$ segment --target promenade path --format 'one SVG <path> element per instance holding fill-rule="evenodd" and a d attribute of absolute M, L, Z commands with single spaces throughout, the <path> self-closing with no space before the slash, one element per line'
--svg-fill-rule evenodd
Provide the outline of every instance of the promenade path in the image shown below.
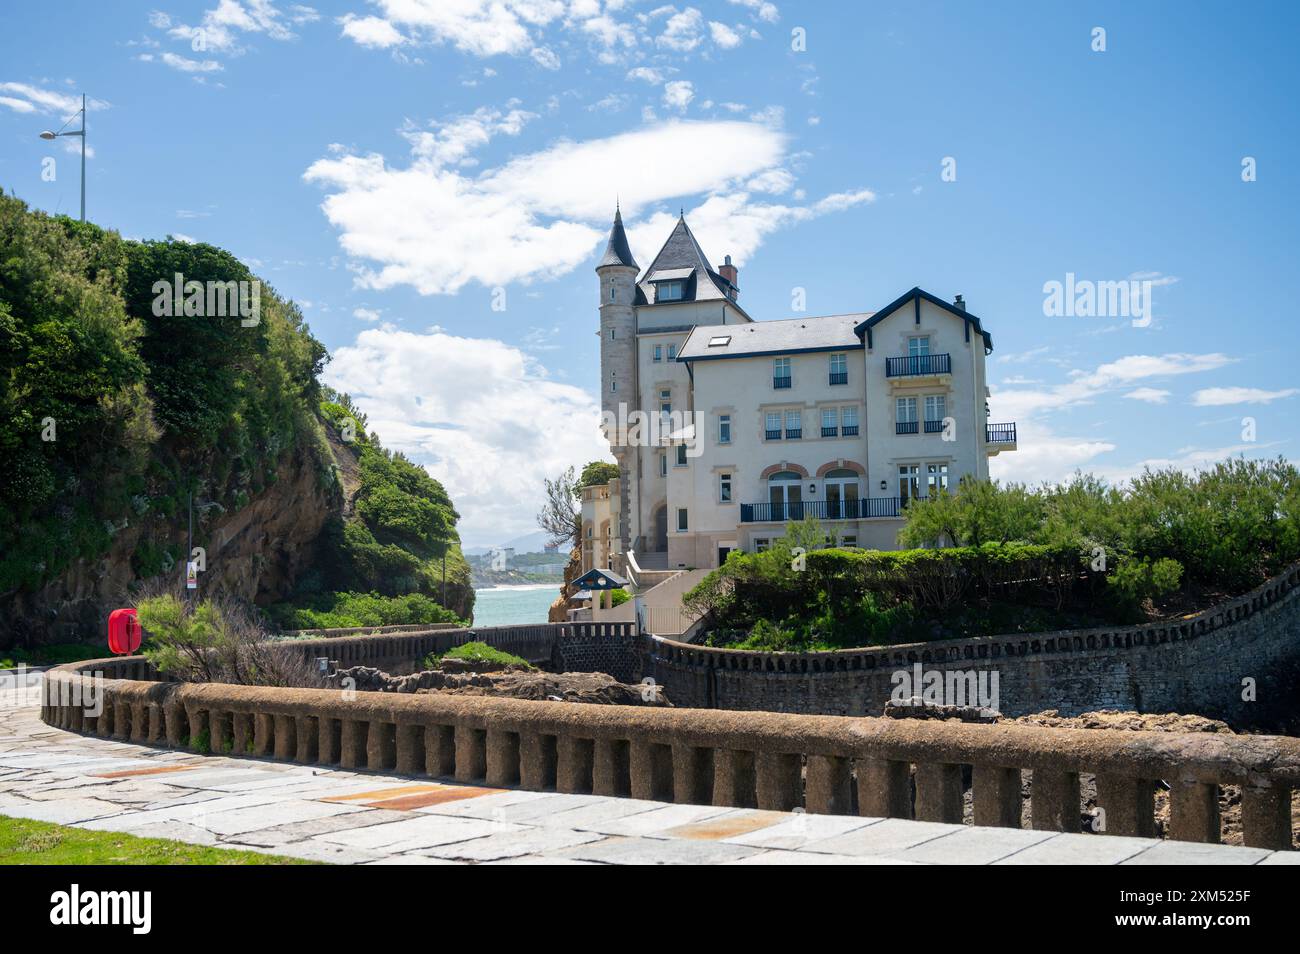
<path fill-rule="evenodd" d="M 989 828 L 912 821 L 697 806 L 600 796 L 544 793 L 441 782 L 397 775 L 335 770 L 256 759 L 209 756 L 88 737 L 48 727 L 39 721 L 38 689 L 0 689 L 0 814 L 80 827 L 272 853 L 341 864 L 587 863 L 657 864 L 1296 864 L 1300 853 L 1144 839 Z"/>

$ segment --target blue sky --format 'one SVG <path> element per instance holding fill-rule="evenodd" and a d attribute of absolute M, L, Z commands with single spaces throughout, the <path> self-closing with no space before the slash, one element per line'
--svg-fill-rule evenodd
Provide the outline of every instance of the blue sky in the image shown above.
<path fill-rule="evenodd" d="M 588 0 L 346 0 L 311 3 L 158 0 L 156 4 L 78 2 L 6 4 L 0 27 L 0 186 L 41 209 L 77 214 L 78 164 L 65 139 L 50 145 L 35 134 L 64 121 L 73 95 L 91 96 L 88 217 L 132 237 L 182 236 L 227 247 L 303 308 L 334 357 L 325 380 L 355 394 L 387 444 L 404 449 L 446 483 L 463 514 L 462 534 L 470 546 L 499 542 L 532 530 L 542 477 L 603 454 L 594 423 L 597 365 L 595 264 L 618 196 L 643 266 L 684 209 L 715 266 L 729 252 L 740 266 L 741 301 L 758 320 L 790 317 L 793 289 L 806 289 L 808 314 L 874 310 L 916 284 L 946 299 L 960 292 L 994 335 L 992 419 L 1020 424 L 1019 451 L 994 459 L 996 477 L 1032 482 L 1066 477 L 1078 467 L 1121 481 L 1148 465 L 1188 467 L 1232 454 L 1296 456 L 1298 242 L 1296 6 L 1289 4 L 800 3 L 735 0 L 666 4 Z M 1151 280 L 1154 319 L 1144 328 L 1122 318 L 1047 317 L 1043 284 L 1070 274 L 1089 281 Z M 55 181 L 41 178 L 46 156 L 57 160 Z M 1255 160 L 1255 181 L 1242 181 L 1245 158 Z"/>

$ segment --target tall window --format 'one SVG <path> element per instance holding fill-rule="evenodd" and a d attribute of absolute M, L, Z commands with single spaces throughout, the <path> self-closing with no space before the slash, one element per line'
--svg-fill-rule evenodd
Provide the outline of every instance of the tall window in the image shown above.
<path fill-rule="evenodd" d="M 831 354 L 830 360 L 829 385 L 842 385 L 847 384 L 847 356 L 844 354 Z"/>
<path fill-rule="evenodd" d="M 611 392 L 617 392 L 617 385 L 616 376 L 615 372 L 611 372 L 610 383 L 610 388 Z"/>
<path fill-rule="evenodd" d="M 769 494 L 770 519 L 779 521 L 788 520 L 799 520 L 803 518 L 802 505 L 802 479 L 799 473 L 792 471 L 781 471 L 773 474 L 768 480 Z"/>
<path fill-rule="evenodd" d="M 688 529 L 688 512 L 687 508 L 677 508 L 677 528 L 679 532 L 686 532 Z"/>
<path fill-rule="evenodd" d="M 798 410 L 787 410 L 785 418 L 785 437 L 788 439 L 800 439 L 802 436 L 802 413 Z"/>
<path fill-rule="evenodd" d="M 667 455 L 663 452 L 658 453 L 659 471 L 661 477 L 667 477 Z"/>
<path fill-rule="evenodd" d="M 836 408 L 823 408 L 821 414 L 821 437 L 836 437 L 838 434 L 838 417 Z"/>
<path fill-rule="evenodd" d="M 782 417 L 779 412 L 768 412 L 765 416 L 765 438 L 768 440 L 779 440 L 781 436 Z"/>
<path fill-rule="evenodd" d="M 721 444 L 729 444 L 731 441 L 731 415 L 720 415 L 719 420 L 719 431 L 718 442 Z"/>
<path fill-rule="evenodd" d="M 790 388 L 792 383 L 791 374 L 791 361 L 789 357 L 774 358 L 773 365 L 773 387 L 779 389 L 786 388 Z"/>
<path fill-rule="evenodd" d="M 671 402 L 671 389 L 662 389 L 659 394 L 661 405 L 661 412 L 664 416 L 670 414 L 672 409 Z"/>
<path fill-rule="evenodd" d="M 677 344 L 668 344 L 668 360 L 675 360 L 677 353 Z"/>
<path fill-rule="evenodd" d="M 897 397 L 896 402 L 896 434 L 908 434 L 917 433 L 917 397 Z"/>
<path fill-rule="evenodd" d="M 687 455 L 687 448 L 685 444 L 678 444 L 676 450 L 676 466 L 681 467 L 686 467 L 688 462 Z"/>
<path fill-rule="evenodd" d="M 827 516 L 832 519 L 854 519 L 860 516 L 859 497 L 859 478 L 856 472 L 846 469 L 833 469 L 826 473 L 824 481 Z"/>
<path fill-rule="evenodd" d="M 615 284 L 611 281 L 609 288 L 609 301 L 611 302 L 615 301 Z"/>
<path fill-rule="evenodd" d="M 946 396 L 941 394 L 939 395 L 927 395 L 925 399 L 926 421 L 942 421 L 946 414 Z"/>
<path fill-rule="evenodd" d="M 858 415 L 856 406 L 841 407 L 841 428 L 843 436 L 850 437 L 858 435 Z"/>
<path fill-rule="evenodd" d="M 905 506 L 909 501 L 920 498 L 919 474 L 920 470 L 919 464 L 899 465 L 899 487 L 900 507 Z"/>
<path fill-rule="evenodd" d="M 653 362 L 662 362 L 662 345 L 656 344 L 653 350 Z"/>
<path fill-rule="evenodd" d="M 732 475 L 729 473 L 723 473 L 719 475 L 719 501 L 722 503 L 730 503 L 732 500 Z"/>
<path fill-rule="evenodd" d="M 927 494 L 932 497 L 948 490 L 949 482 L 948 463 L 932 463 L 927 466 Z"/>
<path fill-rule="evenodd" d="M 909 357 L 916 357 L 930 355 L 930 337 L 928 336 L 919 336 L 909 337 L 908 342 L 908 353 Z"/>

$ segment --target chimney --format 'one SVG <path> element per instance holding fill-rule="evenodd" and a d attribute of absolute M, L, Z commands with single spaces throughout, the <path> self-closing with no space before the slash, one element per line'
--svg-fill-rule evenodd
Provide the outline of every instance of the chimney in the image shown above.
<path fill-rule="evenodd" d="M 738 271 L 732 263 L 731 255 L 727 255 L 723 264 L 719 269 L 719 274 L 732 284 L 734 290 L 731 296 L 733 299 L 738 297 Z"/>
<path fill-rule="evenodd" d="M 962 294 L 956 294 L 954 301 L 955 306 L 962 311 L 966 311 L 966 306 Z"/>

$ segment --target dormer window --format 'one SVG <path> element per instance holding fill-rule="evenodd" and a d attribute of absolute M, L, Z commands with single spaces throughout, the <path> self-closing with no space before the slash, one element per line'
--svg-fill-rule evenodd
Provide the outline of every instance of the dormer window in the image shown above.
<path fill-rule="evenodd" d="M 656 288 L 656 302 L 681 301 L 684 297 L 685 282 L 678 280 L 657 283 Z"/>

